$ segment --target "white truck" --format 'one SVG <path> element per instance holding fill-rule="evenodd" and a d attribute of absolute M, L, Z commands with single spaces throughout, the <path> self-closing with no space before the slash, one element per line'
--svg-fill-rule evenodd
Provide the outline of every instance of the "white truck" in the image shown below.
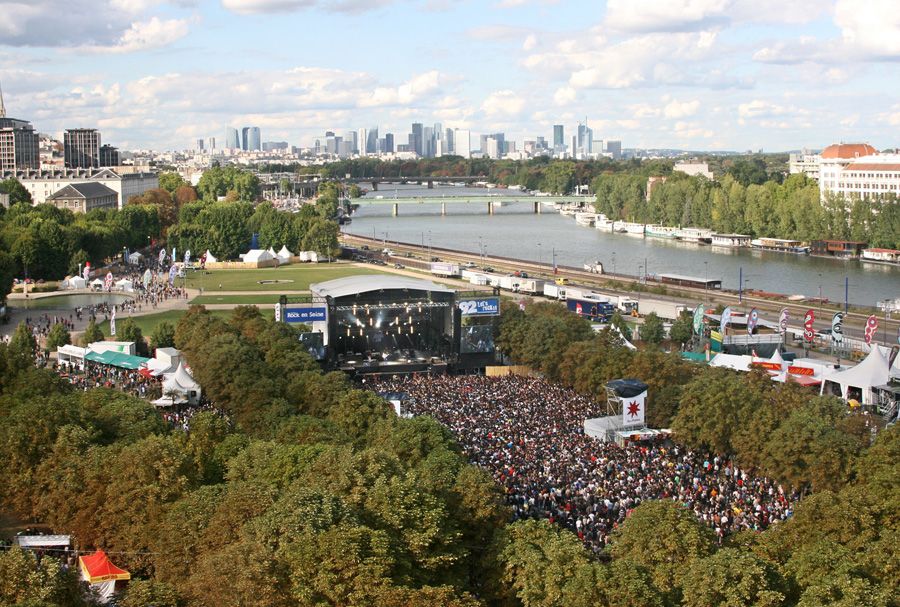
<path fill-rule="evenodd" d="M 639 303 L 638 311 L 643 317 L 652 312 L 656 312 L 657 316 L 665 320 L 676 320 L 682 312 L 690 309 L 689 306 L 675 302 L 661 300 L 647 299 L 642 298 Z"/>
<path fill-rule="evenodd" d="M 593 274 L 603 274 L 603 264 L 597 260 L 596 262 L 583 264 L 583 269 Z"/>
<path fill-rule="evenodd" d="M 459 265 L 450 263 L 440 262 L 434 262 L 430 264 L 430 270 L 433 275 L 447 277 L 461 277 L 461 270 Z"/>
<path fill-rule="evenodd" d="M 518 288 L 518 292 L 534 295 L 542 294 L 545 286 L 545 281 L 537 279 L 527 278 L 518 278 L 519 283 Z"/>
<path fill-rule="evenodd" d="M 522 279 L 512 276 L 500 276 L 499 279 L 499 288 L 510 291 L 518 291 L 520 282 Z"/>
<path fill-rule="evenodd" d="M 545 297 L 562 301 L 566 300 L 566 287 L 558 285 L 552 282 L 548 282 L 543 285 L 543 293 Z"/>

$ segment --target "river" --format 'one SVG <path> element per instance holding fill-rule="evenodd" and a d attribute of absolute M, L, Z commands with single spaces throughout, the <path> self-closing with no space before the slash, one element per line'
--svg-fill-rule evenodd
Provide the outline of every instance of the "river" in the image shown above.
<path fill-rule="evenodd" d="M 410 243 L 462 250 L 550 263 L 554 255 L 558 264 L 579 267 L 588 262 L 600 261 L 607 270 L 630 275 L 672 273 L 723 280 L 723 288 L 737 290 L 742 272 L 744 288 L 818 298 L 820 287 L 822 296 L 832 301 L 844 302 L 845 278 L 849 278 L 849 302 L 873 307 L 878 301 L 900 297 L 900 268 L 853 261 L 740 249 L 715 248 L 677 241 L 609 233 L 577 225 L 572 217 L 562 216 L 548 207 L 539 215 L 531 213 L 530 203 L 508 203 L 495 209 L 493 217 L 488 215 L 484 206 L 452 201 L 452 197 L 479 196 L 508 193 L 501 190 L 461 187 L 436 187 L 432 190 L 417 186 L 380 184 L 380 191 L 363 198 L 352 222 L 342 228 L 348 233 Z M 399 217 L 393 217 L 391 205 L 382 200 L 375 204 L 366 204 L 375 196 L 392 197 L 448 197 L 447 216 L 441 216 L 440 204 L 399 204 Z"/>

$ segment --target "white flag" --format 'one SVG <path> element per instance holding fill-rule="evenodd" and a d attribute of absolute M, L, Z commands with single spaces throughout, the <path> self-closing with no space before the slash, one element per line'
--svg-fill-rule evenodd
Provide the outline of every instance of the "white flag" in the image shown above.
<path fill-rule="evenodd" d="M 644 425 L 645 421 L 645 405 L 647 393 L 646 391 L 636 396 L 622 399 L 623 405 L 623 426 L 629 426 Z"/>
<path fill-rule="evenodd" d="M 116 336 L 116 309 L 114 305 L 112 308 L 112 312 L 110 320 L 110 336 Z"/>

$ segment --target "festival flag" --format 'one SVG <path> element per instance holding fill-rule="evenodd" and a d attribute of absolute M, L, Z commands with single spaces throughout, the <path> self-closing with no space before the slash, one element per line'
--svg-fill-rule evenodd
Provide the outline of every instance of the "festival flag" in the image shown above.
<path fill-rule="evenodd" d="M 173 263 L 169 270 L 168 277 L 169 282 L 170 286 L 174 286 L 175 279 L 178 271 L 177 266 Z"/>
<path fill-rule="evenodd" d="M 747 325 L 747 329 L 748 335 L 753 335 L 754 332 L 758 324 L 759 319 L 759 315 L 758 311 L 754 306 L 751 310 L 748 316 Z"/>
<path fill-rule="evenodd" d="M 178 258 L 177 257 L 177 253 L 176 248 L 177 247 L 173 246 L 171 259 L 173 263 L 176 263 Z"/>
<path fill-rule="evenodd" d="M 116 305 L 112 305 L 112 311 L 110 321 L 110 336 L 116 336 Z"/>
<path fill-rule="evenodd" d="M 186 264 L 190 263 L 191 253 L 190 249 L 189 249 L 185 252 L 184 259 L 184 263 Z"/>
<path fill-rule="evenodd" d="M 844 314 L 839 312 L 833 315 L 831 327 L 831 334 L 833 342 L 838 344 L 843 342 L 843 324 Z"/>
<path fill-rule="evenodd" d="M 720 333 L 724 335 L 726 333 L 726 329 L 731 320 L 732 315 L 732 311 L 730 307 L 726 307 L 723 311 L 721 316 L 720 327 Z"/>
<path fill-rule="evenodd" d="M 621 400 L 623 404 L 622 410 L 623 422 L 624 426 L 643 425 L 645 422 L 645 404 L 647 393 L 646 391 L 632 397 Z"/>
<path fill-rule="evenodd" d="M 149 286 L 152 279 L 152 271 L 148 268 L 144 273 L 142 278 L 144 290 L 148 290 Z"/>
<path fill-rule="evenodd" d="M 871 315 L 867 320 L 864 333 L 866 345 L 871 345 L 877 330 L 878 326 L 878 319 L 875 315 Z"/>
<path fill-rule="evenodd" d="M 282 320 L 281 305 L 280 301 L 275 304 L 275 321 L 277 322 L 281 322 Z"/>
<path fill-rule="evenodd" d="M 809 309 L 806 313 L 804 319 L 804 339 L 808 342 L 813 342 L 815 335 L 814 328 L 815 314 L 813 309 Z"/>
<path fill-rule="evenodd" d="M 86 262 L 83 272 L 83 277 L 86 282 L 90 281 L 90 277 L 91 269 L 90 262 Z"/>
<path fill-rule="evenodd" d="M 163 266 L 165 262 L 166 258 L 166 252 L 165 248 L 162 248 L 159 253 L 158 262 L 160 266 Z"/>
<path fill-rule="evenodd" d="M 783 308 L 780 315 L 779 324 L 779 333 L 784 334 L 787 332 L 789 317 L 789 312 L 787 308 Z"/>
<path fill-rule="evenodd" d="M 104 282 L 104 286 L 107 291 L 111 291 L 113 284 L 114 278 L 112 273 L 108 272 L 105 278 Z"/>
<path fill-rule="evenodd" d="M 703 304 L 699 304 L 695 310 L 693 317 L 693 330 L 696 335 L 701 335 L 703 331 L 704 320 L 704 316 L 705 312 Z"/>

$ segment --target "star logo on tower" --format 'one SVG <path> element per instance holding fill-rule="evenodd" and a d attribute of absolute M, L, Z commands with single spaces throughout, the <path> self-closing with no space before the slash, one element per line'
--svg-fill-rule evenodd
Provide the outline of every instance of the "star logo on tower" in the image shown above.
<path fill-rule="evenodd" d="M 633 418 L 638 416 L 640 409 L 640 405 L 637 401 L 633 401 L 628 404 L 628 415 Z"/>

